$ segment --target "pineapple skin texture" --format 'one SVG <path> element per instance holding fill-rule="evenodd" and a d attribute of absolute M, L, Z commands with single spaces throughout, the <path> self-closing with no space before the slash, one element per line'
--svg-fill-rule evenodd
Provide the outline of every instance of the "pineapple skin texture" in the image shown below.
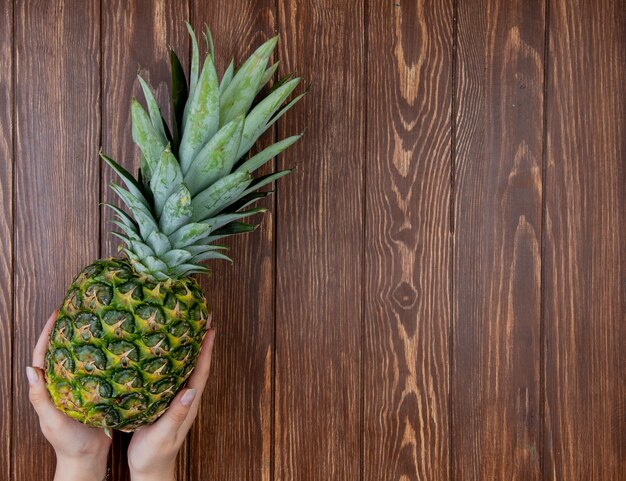
<path fill-rule="evenodd" d="M 96 261 L 81 271 L 69 287 L 50 335 L 46 356 L 46 381 L 48 390 L 55 405 L 69 416 L 92 427 L 109 428 L 130 432 L 143 425 L 152 423 L 165 412 L 169 404 L 194 369 L 203 339 L 207 331 L 208 311 L 205 298 L 196 281 L 189 277 L 158 282 L 137 274 L 128 260 L 120 258 L 110 258 Z"/>

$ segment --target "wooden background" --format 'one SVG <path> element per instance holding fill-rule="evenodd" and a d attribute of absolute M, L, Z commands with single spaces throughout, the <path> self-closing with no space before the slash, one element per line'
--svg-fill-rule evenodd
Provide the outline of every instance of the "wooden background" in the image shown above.
<path fill-rule="evenodd" d="M 281 72 L 295 71 L 313 85 L 311 94 L 279 122 L 270 137 L 280 138 L 307 128 L 305 138 L 276 161 L 281 166 L 297 164 L 298 170 L 279 184 L 261 230 L 233 242 L 234 267 L 216 263 L 214 276 L 203 281 L 218 328 L 213 371 L 199 417 L 180 457 L 180 480 L 332 481 L 501 480 L 626 480 L 626 10 L 619 0 L 393 0 L 55 1 L 0 1 L 0 279 L 0 480 L 50 480 L 55 461 L 29 405 L 24 370 L 41 327 L 79 269 L 97 257 L 115 253 L 107 215 L 99 203 L 113 199 L 107 185 L 113 176 L 96 158 L 99 147 L 128 167 L 137 157 L 130 135 L 129 102 L 139 91 L 134 76 L 139 65 L 165 105 L 168 88 L 167 45 L 188 57 L 189 43 L 182 21 L 188 19 L 199 30 L 206 21 L 215 33 L 220 70 L 234 56 L 239 59 L 273 33 L 279 31 Z M 127 479 L 124 459 L 128 436 L 116 435 L 112 452 L 113 480 Z"/>

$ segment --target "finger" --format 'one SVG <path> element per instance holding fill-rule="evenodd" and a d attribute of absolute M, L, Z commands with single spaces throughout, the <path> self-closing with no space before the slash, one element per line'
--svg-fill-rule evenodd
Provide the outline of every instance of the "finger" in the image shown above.
<path fill-rule="evenodd" d="M 33 354 L 33 366 L 43 367 L 45 360 L 45 353 L 46 351 L 50 333 L 53 328 L 55 320 L 57 319 L 59 311 L 55 310 L 51 315 L 45 325 L 34 349 Z"/>
<path fill-rule="evenodd" d="M 196 362 L 196 366 L 187 383 L 187 387 L 197 389 L 198 393 L 202 393 L 206 384 L 210 370 L 212 354 L 215 336 L 215 329 L 209 329 L 203 342 L 200 353 Z"/>
<path fill-rule="evenodd" d="M 50 421 L 60 414 L 63 415 L 53 405 L 46 388 L 44 372 L 40 368 L 34 367 L 27 367 L 26 370 L 27 377 L 29 384 L 29 399 L 35 410 L 40 418 Z"/>
<path fill-rule="evenodd" d="M 188 430 L 196 415 L 199 401 L 210 369 L 211 356 L 215 333 L 215 329 L 210 329 L 206 334 L 194 372 L 189 379 L 186 389 L 177 394 L 172 403 L 166 412 L 156 423 L 158 426 L 157 430 L 164 436 L 167 436 L 177 432 L 180 428 L 184 431 Z"/>
<path fill-rule="evenodd" d="M 165 413 L 153 424 L 156 436 L 160 436 L 164 439 L 174 439 L 180 427 L 184 422 L 190 411 L 194 400 L 197 395 L 196 389 L 185 389 L 178 393 Z"/>
<path fill-rule="evenodd" d="M 199 407 L 204 389 L 209 375 L 213 348 L 215 336 L 215 330 L 211 329 L 206 335 L 200 355 L 198 359 L 196 367 L 188 382 L 188 387 L 196 389 L 199 394 L 194 398 L 191 408 L 186 420 L 181 427 L 181 431 L 185 433 L 189 430 L 196 417 Z"/>

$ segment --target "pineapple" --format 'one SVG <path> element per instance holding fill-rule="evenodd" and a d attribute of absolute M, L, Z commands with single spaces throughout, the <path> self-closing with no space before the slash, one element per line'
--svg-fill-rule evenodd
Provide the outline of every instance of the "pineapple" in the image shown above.
<path fill-rule="evenodd" d="M 115 213 L 116 236 L 122 240 L 123 257 L 97 260 L 81 271 L 69 287 L 50 336 L 46 354 L 46 383 L 55 405 L 71 417 L 91 426 L 129 431 L 158 419 L 192 372 L 209 322 L 208 306 L 197 282 L 190 276 L 208 272 L 203 260 L 229 259 L 224 253 L 225 247 L 214 243 L 217 239 L 254 230 L 254 226 L 241 220 L 266 210 L 247 207 L 270 193 L 257 190 L 290 172 L 286 170 L 254 178 L 251 173 L 298 140 L 300 135 L 285 138 L 252 156 L 247 154 L 258 138 L 304 94 L 287 101 L 301 79 L 289 76 L 275 83 L 266 95 L 258 95 L 276 72 L 277 64 L 267 64 L 277 42 L 276 36 L 263 44 L 236 70 L 232 61 L 219 82 L 215 68 L 213 42 L 208 29 L 204 32 L 208 53 L 201 66 L 197 38 L 187 23 L 192 42 L 192 58 L 188 83 L 176 53 L 170 51 L 173 117 L 170 130 L 161 117 L 160 110 L 148 84 L 138 75 L 148 111 L 134 98 L 131 105 L 132 136 L 140 151 L 140 167 L 137 179 L 110 158 L 101 153 L 101 157 L 119 176 L 122 185 L 110 185 L 128 211 L 109 205 Z"/>

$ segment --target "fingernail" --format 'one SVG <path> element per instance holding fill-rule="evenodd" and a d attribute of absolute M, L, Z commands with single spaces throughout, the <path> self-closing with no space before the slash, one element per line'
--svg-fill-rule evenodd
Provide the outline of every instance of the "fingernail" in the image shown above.
<path fill-rule="evenodd" d="M 196 394 L 196 389 L 194 388 L 190 388 L 185 392 L 181 398 L 181 402 L 184 406 L 188 406 L 192 403 L 195 398 Z"/>
<path fill-rule="evenodd" d="M 28 380 L 29 384 L 32 385 L 38 382 L 38 373 L 32 367 L 28 366 L 27 368 L 26 366 L 26 373 Z"/>

